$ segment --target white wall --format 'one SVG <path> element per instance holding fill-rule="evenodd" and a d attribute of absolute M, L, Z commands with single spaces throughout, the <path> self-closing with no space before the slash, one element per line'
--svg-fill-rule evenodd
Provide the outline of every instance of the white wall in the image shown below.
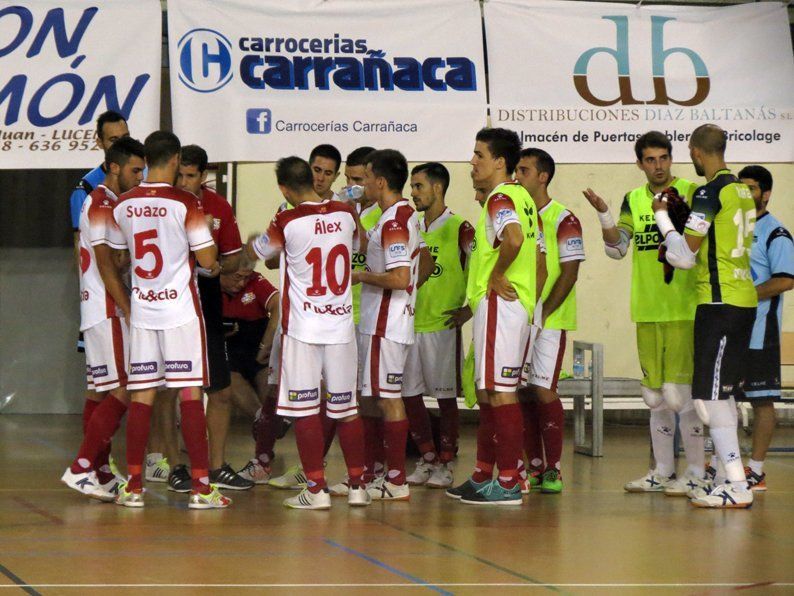
<path fill-rule="evenodd" d="M 631 265 L 629 257 L 620 262 L 613 261 L 604 254 L 598 221 L 580 191 L 589 186 L 606 199 L 616 219 L 622 198 L 628 190 L 645 183 L 644 175 L 634 164 L 616 165 L 559 165 L 550 189 L 551 196 L 571 209 L 582 220 L 587 261 L 582 264 L 577 288 L 579 328 L 571 337 L 605 344 L 607 376 L 637 377 L 641 375 L 636 355 L 635 331 L 629 315 L 629 296 Z M 237 216 L 243 238 L 252 232 L 264 230 L 279 204 L 283 201 L 275 182 L 274 163 L 261 164 L 240 164 L 237 169 Z M 774 183 L 770 211 L 790 229 L 794 230 L 794 198 L 789 193 L 794 186 L 794 164 L 764 164 L 773 173 Z M 453 210 L 475 222 L 480 208 L 473 199 L 468 163 L 447 163 L 452 178 L 446 201 Z M 794 294 L 785 303 L 784 330 L 794 331 Z M 674 174 L 695 181 L 700 181 L 690 163 L 682 163 L 673 167 Z M 344 186 L 344 177 L 341 172 L 334 189 Z M 563 367 L 570 371 L 570 349 Z M 735 173 L 745 164 L 728 164 Z M 270 280 L 277 284 L 277 276 L 268 271 Z M 794 371 L 783 376 L 794 378 Z"/>

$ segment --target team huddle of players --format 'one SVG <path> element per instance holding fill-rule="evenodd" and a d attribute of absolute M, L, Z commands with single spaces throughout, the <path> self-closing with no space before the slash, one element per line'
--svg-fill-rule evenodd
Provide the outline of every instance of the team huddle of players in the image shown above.
<path fill-rule="evenodd" d="M 487 127 L 476 134 L 471 175 L 481 214 L 473 227 L 444 204 L 450 173 L 438 162 L 409 167 L 399 151 L 361 147 L 346 157 L 347 185 L 338 196 L 330 188 L 341 168 L 341 154 L 329 144 L 316 147 L 308 161 L 291 156 L 276 163 L 276 179 L 285 201 L 266 231 L 243 246 L 229 204 L 201 184 L 206 176 L 207 154 L 163 130 L 150 134 L 143 144 L 129 137 L 125 124 L 107 148 L 102 183 L 81 181 L 87 196 L 78 211 L 82 311 L 88 378 L 83 444 L 61 480 L 85 495 L 131 507 L 144 506 L 143 481 L 167 481 L 170 489 L 189 493 L 190 509 L 225 508 L 232 502 L 217 489 L 245 490 L 257 483 L 302 490 L 283 504 L 296 509 L 328 509 L 332 496 L 346 496 L 350 506 L 410 498 L 410 484 L 446 489 L 446 496 L 474 505 L 518 505 L 534 486 L 546 493 L 561 493 L 562 406 L 556 391 L 568 331 L 576 328 L 575 284 L 584 252 L 579 219 L 547 193 L 556 169 L 552 157 L 541 149 L 523 149 L 515 132 Z M 635 238 L 632 305 L 643 372 L 643 397 L 649 406 L 656 468 L 625 487 L 629 491 L 689 495 L 696 506 L 745 507 L 753 502 L 738 450 L 734 397 L 745 380 L 766 407 L 775 397 L 769 365 L 743 372 L 758 302 L 749 263 L 756 204 L 750 190 L 724 169 L 725 133 L 706 125 L 693 133 L 690 149 L 697 171 L 710 181 L 701 187 L 670 177 L 671 145 L 661 133 L 646 133 L 634 147 L 649 184 L 627 194 L 616 226 L 604 201 L 588 188 L 584 195 L 599 213 L 607 254 L 620 259 Z M 255 457 L 236 474 L 223 458 L 231 401 L 247 392 L 258 406 Z M 476 460 L 471 477 L 453 487 L 453 470 L 458 438 L 457 399 L 467 378 L 473 383 L 479 411 Z M 301 464 L 271 479 L 274 444 L 286 419 L 292 421 Z M 794 274 L 790 235 L 779 224 L 766 243 L 776 261 L 766 277 L 790 281 Z M 109 442 L 127 412 L 127 479 L 111 470 Z M 328 487 L 323 462 L 336 435 L 348 470 L 345 480 Z M 667 213 L 666 189 L 674 185 L 693 209 L 684 229 L 676 229 Z M 674 474 L 672 444 L 675 412 L 679 413 L 689 467 L 680 480 Z M 177 396 L 190 467 L 169 465 L 154 442 L 176 463 L 174 401 Z M 705 469 L 702 422 L 709 425 L 718 460 L 712 477 Z M 280 271 L 280 292 L 252 269 L 257 259 Z M 441 429 L 435 443 L 424 396 L 437 397 Z M 422 455 L 412 475 L 405 470 L 408 432 Z M 473 317 L 473 340 L 465 372 L 461 327 Z M 656 249 L 663 239 L 667 263 L 679 269 L 668 283 Z M 774 352 L 771 326 L 761 333 L 762 359 Z M 748 472 L 756 490 L 765 487 L 760 467 Z M 103 141 L 104 126 L 124 119 L 99 119 L 98 136 Z M 402 193 L 409 179 L 415 210 Z M 773 305 L 779 335 L 780 299 Z M 203 386 L 209 395 L 206 416 L 202 402 Z"/>

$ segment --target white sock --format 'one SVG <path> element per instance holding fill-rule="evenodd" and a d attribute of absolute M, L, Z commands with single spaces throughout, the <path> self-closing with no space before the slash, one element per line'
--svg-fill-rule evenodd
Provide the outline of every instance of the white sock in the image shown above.
<path fill-rule="evenodd" d="M 650 416 L 650 428 L 653 453 L 656 464 L 655 473 L 667 478 L 675 472 L 674 455 L 674 443 L 675 417 L 673 411 L 669 409 L 665 404 L 651 409 Z"/>
<path fill-rule="evenodd" d="M 686 457 L 687 463 L 687 474 L 702 479 L 705 468 L 704 431 L 702 422 L 694 409 L 691 408 L 679 414 L 679 428 Z"/>
<path fill-rule="evenodd" d="M 714 485 L 723 484 L 726 480 L 726 471 L 722 461 L 716 454 L 712 457 L 715 457 L 717 461 L 715 466 L 716 473 L 713 481 Z"/>
<path fill-rule="evenodd" d="M 735 428 L 731 427 L 710 428 L 711 435 L 718 456 L 725 469 L 726 479 L 733 484 L 746 487 L 747 486 L 746 479 L 742 462 L 737 432 Z"/>
<path fill-rule="evenodd" d="M 758 461 L 751 458 L 748 463 L 749 468 L 756 474 L 760 476 L 763 474 L 763 469 L 764 461 Z"/>

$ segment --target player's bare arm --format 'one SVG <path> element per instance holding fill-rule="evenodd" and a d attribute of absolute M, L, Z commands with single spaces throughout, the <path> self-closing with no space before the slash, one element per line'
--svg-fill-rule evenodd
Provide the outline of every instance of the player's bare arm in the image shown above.
<path fill-rule="evenodd" d="M 458 308 L 445 311 L 443 314 L 449 316 L 445 323 L 450 328 L 461 327 L 472 318 L 473 314 L 470 307 L 467 305 Z"/>
<path fill-rule="evenodd" d="M 352 284 L 363 283 L 368 284 L 385 289 L 398 290 L 407 290 L 410 285 L 411 278 L 409 266 L 400 266 L 385 272 L 379 273 L 363 270 L 356 270 L 352 271 Z"/>
<path fill-rule="evenodd" d="M 268 301 L 266 307 L 269 318 L 268 324 L 264 333 L 256 356 L 256 361 L 260 364 L 268 366 L 274 337 L 279 324 L 279 294 L 275 293 Z"/>
<path fill-rule="evenodd" d="M 417 287 L 420 287 L 428 280 L 434 269 L 435 264 L 428 248 L 423 246 L 420 250 L 419 261 L 419 271 Z"/>
<path fill-rule="evenodd" d="M 548 269 L 546 263 L 546 255 L 545 250 L 540 242 L 536 246 L 536 296 L 539 300 L 548 277 Z"/>
<path fill-rule="evenodd" d="M 222 255 L 220 258 L 220 264 L 221 268 L 224 273 L 233 273 L 237 271 L 239 267 L 242 255 L 242 250 L 232 254 L 226 255 Z"/>
<path fill-rule="evenodd" d="M 774 277 L 767 281 L 755 287 L 758 295 L 759 300 L 769 299 L 794 289 L 794 279 L 787 277 Z"/>
<path fill-rule="evenodd" d="M 566 262 L 560 264 L 561 272 L 559 277 L 552 287 L 549 294 L 543 304 L 543 322 L 563 303 L 577 282 L 578 276 L 578 272 L 581 261 L 575 260 Z"/>
<path fill-rule="evenodd" d="M 212 276 L 218 275 L 220 272 L 220 266 L 217 259 L 218 253 L 217 246 L 213 243 L 212 245 L 198 250 L 194 252 L 197 260 L 200 266 L 210 271 Z"/>
<path fill-rule="evenodd" d="M 587 190 L 582 191 L 585 198 L 597 212 L 602 223 L 602 237 L 605 243 L 609 245 L 617 245 L 620 241 L 620 233 L 609 212 L 609 208 L 605 201 L 590 188 L 585 189 Z M 607 216 L 611 221 L 611 226 L 606 226 L 607 220 Z"/>
<path fill-rule="evenodd" d="M 101 244 L 94 247 L 95 254 L 100 275 L 108 292 L 122 311 L 125 319 L 129 322 L 130 318 L 130 299 L 126 288 L 123 283 L 120 269 L 117 264 L 113 249 L 107 245 Z"/>
<path fill-rule="evenodd" d="M 510 265 L 514 262 L 517 257 L 524 240 L 522 228 L 519 223 L 511 223 L 505 226 L 499 250 L 499 254 L 488 282 L 487 290 L 487 294 L 494 292 L 503 299 L 509 301 L 514 301 L 518 299 L 518 294 L 506 276 L 506 272 Z"/>

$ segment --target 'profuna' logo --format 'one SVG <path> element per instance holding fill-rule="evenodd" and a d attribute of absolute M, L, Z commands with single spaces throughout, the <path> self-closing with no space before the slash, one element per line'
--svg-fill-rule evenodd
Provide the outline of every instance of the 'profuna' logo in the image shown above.
<path fill-rule="evenodd" d="M 655 96 L 652 100 L 641 100 L 634 97 L 631 86 L 629 52 L 629 22 L 627 16 L 604 16 L 603 19 L 614 22 L 616 26 L 616 47 L 594 47 L 581 54 L 574 67 L 573 79 L 576 90 L 586 102 L 599 106 L 609 106 L 618 103 L 625 105 L 647 104 L 652 105 L 664 105 L 675 104 L 685 106 L 694 106 L 703 102 L 710 93 L 710 80 L 707 67 L 699 55 L 689 48 L 681 47 L 664 48 L 664 27 L 666 22 L 677 20 L 671 17 L 651 16 L 651 53 L 653 85 Z M 612 98 L 597 97 L 591 90 L 588 80 L 588 69 L 591 59 L 601 53 L 613 56 L 617 66 L 619 96 Z M 694 94 L 689 98 L 674 98 L 669 95 L 665 75 L 665 62 L 672 54 L 681 54 L 689 59 L 693 68 L 696 85 Z"/>

